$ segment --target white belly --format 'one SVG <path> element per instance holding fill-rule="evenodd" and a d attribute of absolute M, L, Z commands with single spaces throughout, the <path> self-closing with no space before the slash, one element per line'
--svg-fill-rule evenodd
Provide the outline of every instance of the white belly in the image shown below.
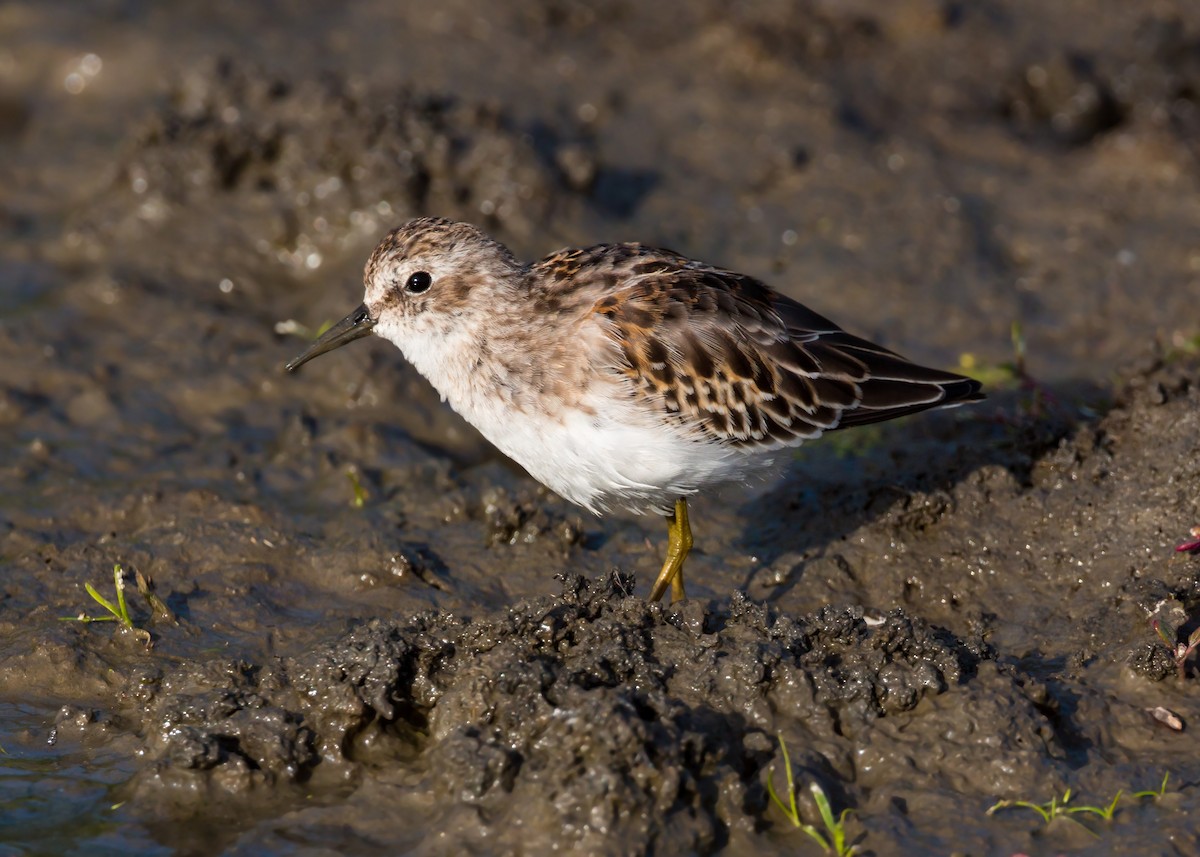
<path fill-rule="evenodd" d="M 652 511 L 669 512 L 678 498 L 695 493 L 704 486 L 739 478 L 748 464 L 746 455 L 723 445 L 686 436 L 682 431 L 657 421 L 656 416 L 638 413 L 629 405 L 608 402 L 594 413 L 578 410 L 556 417 L 488 407 L 463 414 L 486 438 L 545 485 L 567 499 L 596 513 L 620 505 L 638 512 Z"/>

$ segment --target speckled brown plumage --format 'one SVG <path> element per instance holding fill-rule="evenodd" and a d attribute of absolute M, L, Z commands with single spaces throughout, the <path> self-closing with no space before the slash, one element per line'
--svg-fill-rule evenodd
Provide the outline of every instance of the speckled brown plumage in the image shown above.
<path fill-rule="evenodd" d="M 550 296 L 562 293 L 596 296 L 590 310 L 608 323 L 624 357 L 623 371 L 640 399 L 682 425 L 697 427 L 710 439 L 740 447 L 769 449 L 813 439 L 825 431 L 869 423 L 979 398 L 980 383 L 954 374 L 919 366 L 882 347 L 847 333 L 827 319 L 748 276 L 706 265 L 670 251 L 634 244 L 616 244 L 561 251 L 530 267 L 530 288 Z"/>

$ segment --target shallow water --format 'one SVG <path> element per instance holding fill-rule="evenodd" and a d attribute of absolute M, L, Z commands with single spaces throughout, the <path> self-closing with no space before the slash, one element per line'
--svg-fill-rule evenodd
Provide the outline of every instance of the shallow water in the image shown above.
<path fill-rule="evenodd" d="M 1196 853 L 1193 675 L 1181 680 L 1149 625 L 1152 615 L 1191 627 L 1200 561 L 1172 550 L 1200 520 L 1196 335 L 1200 14 L 1189 4 L 755 4 L 747 9 L 546 3 L 502 9 L 464 2 L 293 6 L 7 3 L 0 17 L 0 853 L 515 853 L 569 846 L 592 851 L 791 853 L 811 847 L 766 798 L 783 734 L 801 780 L 821 782 L 866 854 Z M 997 379 L 987 404 L 824 439 L 795 453 L 769 481 L 698 499 L 687 605 L 662 610 L 639 599 L 656 569 L 666 527 L 651 517 L 592 518 L 541 489 L 464 425 L 386 342 L 361 343 L 286 377 L 280 367 L 305 346 L 279 322 L 315 328 L 358 304 L 362 261 L 385 230 L 418 213 L 476 221 L 528 259 L 569 243 L 641 239 L 760 276 L 848 327 L 914 358 L 952 367 L 968 352 Z M 1028 809 L 985 813 L 998 799 L 1046 800 L 1070 787 L 1079 804 L 1156 786 L 1171 772 L 1165 797 L 1122 800 L 1114 819 L 1044 824 Z M 111 625 L 62 620 L 99 611 L 84 582 L 110 596 L 116 563 L 152 649 Z M 1003 383 L 1016 320 L 1034 390 Z M 149 576 L 175 620 L 154 615 L 132 586 L 134 570 Z M 1159 705 L 1184 719 L 1176 733 L 1146 713 Z"/>

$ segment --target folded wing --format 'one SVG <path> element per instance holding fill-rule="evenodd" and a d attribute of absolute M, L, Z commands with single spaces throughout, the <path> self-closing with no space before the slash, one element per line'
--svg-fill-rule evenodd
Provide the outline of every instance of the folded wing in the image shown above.
<path fill-rule="evenodd" d="M 613 255 L 605 280 L 612 286 L 593 305 L 592 312 L 608 325 L 623 357 L 622 371 L 632 383 L 634 395 L 651 400 L 669 416 L 709 437 L 735 446 L 766 449 L 797 444 L 830 431 L 982 399 L 979 382 L 962 376 L 917 365 L 886 349 L 846 332 L 825 318 L 750 277 L 694 262 L 671 252 L 632 245 L 611 245 L 590 249 L 590 253 Z"/>

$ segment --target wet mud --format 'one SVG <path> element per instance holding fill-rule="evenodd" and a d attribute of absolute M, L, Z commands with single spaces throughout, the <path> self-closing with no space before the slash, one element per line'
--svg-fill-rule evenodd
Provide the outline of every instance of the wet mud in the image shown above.
<path fill-rule="evenodd" d="M 285 17 L 258 7 L 7 5 L 0 19 L 0 854 L 113 853 L 818 853 L 769 797 L 784 786 L 784 739 L 805 822 L 820 823 L 808 785 L 820 785 L 863 854 L 1198 854 L 1195 656 L 1178 657 L 1200 617 L 1200 556 L 1176 549 L 1200 521 L 1200 254 L 1200 16 L 1189 4 L 991 3 L 601 5 L 552 2 L 498 9 L 463 3 L 316 5 Z M 699 498 L 687 601 L 670 607 L 643 600 L 666 538 L 662 521 L 628 515 L 593 518 L 546 491 L 488 447 L 385 342 L 357 345 L 285 377 L 280 366 L 361 299 L 361 263 L 383 231 L 419 213 L 473 220 L 529 259 L 570 243 L 640 239 L 758 275 L 844 325 L 919 360 L 978 370 L 991 393 L 986 403 L 825 438 L 784 457 L 772 479 Z M 1122 790 L 1111 821 L 1089 812 L 1053 819 L 997 801 L 1047 802 L 1071 789 L 1071 806 L 1105 806 Z M 113 601 L 117 565 L 135 628 L 76 619 L 105 614 L 84 585 Z"/>

